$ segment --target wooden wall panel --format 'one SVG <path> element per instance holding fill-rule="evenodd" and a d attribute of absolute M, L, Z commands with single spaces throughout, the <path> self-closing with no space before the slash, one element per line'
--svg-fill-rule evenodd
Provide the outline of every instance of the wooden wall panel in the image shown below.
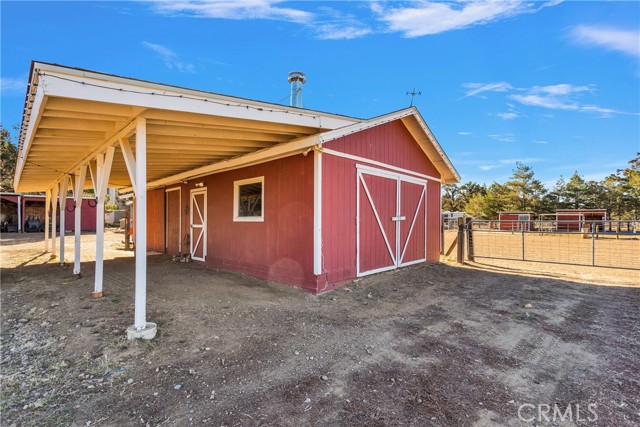
<path fill-rule="evenodd" d="M 147 249 L 155 251 L 165 253 L 165 189 L 147 190 Z"/>
<path fill-rule="evenodd" d="M 433 164 L 422 150 L 401 121 L 396 121 L 384 124 L 328 142 L 325 147 L 331 149 L 381 162 L 438 178 L 441 176 Z"/>
<path fill-rule="evenodd" d="M 440 245 L 441 199 L 441 183 L 434 181 L 428 181 L 427 186 L 427 261 L 432 262 L 439 262 L 440 254 Z"/>

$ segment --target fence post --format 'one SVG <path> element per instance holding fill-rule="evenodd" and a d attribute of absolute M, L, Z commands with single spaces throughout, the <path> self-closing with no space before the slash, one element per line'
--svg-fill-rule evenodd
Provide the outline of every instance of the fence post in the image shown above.
<path fill-rule="evenodd" d="M 591 226 L 592 238 L 592 266 L 595 266 L 595 222 L 592 222 Z"/>
<path fill-rule="evenodd" d="M 467 258 L 468 260 L 473 262 L 474 260 L 474 248 L 473 241 L 472 222 L 471 224 L 472 220 L 473 219 L 469 218 L 466 220 L 467 236 Z"/>
<path fill-rule="evenodd" d="M 457 251 L 457 263 L 464 263 L 464 246 L 465 241 L 464 230 L 464 225 L 463 218 L 459 217 L 458 220 L 458 239 L 457 246 L 458 244 Z"/>
<path fill-rule="evenodd" d="M 525 231 L 523 227 L 521 232 L 522 238 L 522 261 L 526 260 L 525 259 Z"/>
<path fill-rule="evenodd" d="M 445 235 L 444 231 L 445 229 L 445 223 L 444 219 L 441 214 L 440 234 L 440 255 L 444 255 Z"/>
<path fill-rule="evenodd" d="M 129 230 L 130 232 L 130 209 L 125 210 L 125 250 L 129 250 L 131 246 L 130 237 Z"/>

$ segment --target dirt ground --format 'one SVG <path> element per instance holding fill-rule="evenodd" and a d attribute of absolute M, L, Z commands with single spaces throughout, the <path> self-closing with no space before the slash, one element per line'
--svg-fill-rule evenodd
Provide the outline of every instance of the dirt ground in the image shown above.
<path fill-rule="evenodd" d="M 104 298 L 93 301 L 92 235 L 83 236 L 83 274 L 79 280 L 72 273 L 72 238 L 68 238 L 67 266 L 43 253 L 42 235 L 3 234 L 1 250 L 1 425 L 6 426 L 192 426 L 514 426 L 553 425 L 636 426 L 640 424 L 640 272 L 528 263 L 498 262 L 459 266 L 448 262 L 435 265 L 425 264 L 364 278 L 343 288 L 317 296 L 232 273 L 208 269 L 197 263 L 176 263 L 163 254 L 148 256 L 148 319 L 158 323 L 158 337 L 152 341 L 126 341 L 125 330 L 133 321 L 133 253 L 122 250 L 122 234 L 107 232 Z M 565 418 L 553 417 L 554 405 Z"/>

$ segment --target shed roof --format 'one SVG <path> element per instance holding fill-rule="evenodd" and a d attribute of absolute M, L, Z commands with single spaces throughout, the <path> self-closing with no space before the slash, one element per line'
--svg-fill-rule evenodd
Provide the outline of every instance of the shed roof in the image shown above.
<path fill-rule="evenodd" d="M 46 190 L 66 174 L 70 174 L 110 146 L 116 145 L 121 138 L 127 139 L 135 152 L 134 126 L 140 117 L 146 119 L 147 141 L 147 178 L 149 186 L 157 186 L 201 175 L 204 170 L 224 170 L 291 154 L 340 135 L 392 120 L 402 120 L 447 182 L 457 182 L 460 178 L 417 110 L 412 108 L 367 120 L 173 86 L 43 62 L 32 62 L 19 141 L 19 153 L 14 185 L 19 192 Z M 123 155 L 115 155 L 109 182 L 110 188 L 131 186 Z M 86 188 L 92 185 L 87 177 Z"/>

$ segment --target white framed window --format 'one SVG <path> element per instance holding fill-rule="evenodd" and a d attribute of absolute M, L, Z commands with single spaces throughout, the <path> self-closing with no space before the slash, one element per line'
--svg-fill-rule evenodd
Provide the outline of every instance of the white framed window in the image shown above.
<path fill-rule="evenodd" d="M 234 181 L 234 193 L 233 202 L 234 206 L 233 219 L 234 222 L 264 222 L 264 176 L 241 180 Z"/>

